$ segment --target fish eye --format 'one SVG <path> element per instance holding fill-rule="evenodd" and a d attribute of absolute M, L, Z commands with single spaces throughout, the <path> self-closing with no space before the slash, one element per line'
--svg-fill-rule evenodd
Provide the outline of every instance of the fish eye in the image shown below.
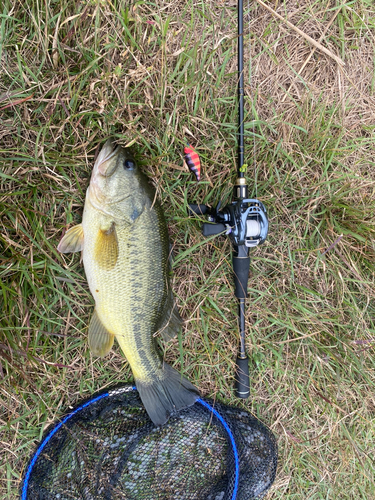
<path fill-rule="evenodd" d="M 135 166 L 135 163 L 131 160 L 126 159 L 125 161 L 124 159 L 124 169 L 129 170 L 134 170 Z"/>

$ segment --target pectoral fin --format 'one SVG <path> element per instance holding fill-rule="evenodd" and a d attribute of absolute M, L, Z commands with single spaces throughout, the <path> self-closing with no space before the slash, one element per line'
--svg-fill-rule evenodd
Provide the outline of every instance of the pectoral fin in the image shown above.
<path fill-rule="evenodd" d="M 94 258 L 98 265 L 103 269 L 108 271 L 112 270 L 115 266 L 118 258 L 119 251 L 118 247 L 118 243 L 116 231 L 114 222 L 111 227 L 105 231 L 100 229 L 98 233 L 97 238 L 95 245 Z"/>
<path fill-rule="evenodd" d="M 58 245 L 57 250 L 62 253 L 71 253 L 81 251 L 83 247 L 83 243 L 84 239 L 83 229 L 81 223 L 69 229 L 63 237 Z"/>
<path fill-rule="evenodd" d="M 90 323 L 88 331 L 88 341 L 91 352 L 95 356 L 103 357 L 108 354 L 112 347 L 114 340 L 114 335 L 107 330 L 103 325 L 100 320 L 95 309 Z"/>

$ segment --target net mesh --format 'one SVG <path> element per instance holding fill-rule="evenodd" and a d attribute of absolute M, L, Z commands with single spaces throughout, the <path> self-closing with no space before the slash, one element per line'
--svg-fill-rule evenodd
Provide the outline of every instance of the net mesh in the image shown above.
<path fill-rule="evenodd" d="M 148 417 L 135 388 L 125 387 L 98 396 L 78 407 L 48 432 L 27 467 L 21 493 L 21 500 L 96 500 L 126 500 L 246 500 L 262 498 L 274 480 L 277 466 L 277 444 L 271 431 L 252 415 L 242 410 L 214 402 L 200 400 L 194 405 L 171 416 L 168 422 L 161 427 L 155 427 Z"/>

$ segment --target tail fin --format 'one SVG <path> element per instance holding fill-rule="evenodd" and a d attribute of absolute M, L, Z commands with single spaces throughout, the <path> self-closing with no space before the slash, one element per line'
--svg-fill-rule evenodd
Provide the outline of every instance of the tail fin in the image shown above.
<path fill-rule="evenodd" d="M 160 377 L 156 377 L 152 382 L 148 384 L 142 381 L 136 380 L 136 386 L 142 401 L 149 416 L 155 425 L 163 425 L 168 419 L 171 412 L 193 405 L 200 396 L 199 391 L 185 378 L 165 362 L 161 371 Z"/>

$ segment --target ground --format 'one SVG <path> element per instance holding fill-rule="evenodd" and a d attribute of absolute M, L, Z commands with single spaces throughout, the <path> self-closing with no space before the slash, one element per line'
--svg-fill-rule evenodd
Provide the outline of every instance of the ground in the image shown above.
<path fill-rule="evenodd" d="M 15 500 L 24 468 L 44 429 L 79 400 L 113 383 L 132 380 L 131 372 L 117 345 L 106 359 L 94 359 L 87 348 L 87 326 L 94 307 L 78 255 L 60 255 L 55 249 L 64 230 L 80 220 L 94 158 L 106 137 L 113 136 L 123 145 L 130 145 L 158 191 L 167 219 L 174 248 L 174 289 L 185 324 L 181 335 L 164 346 L 165 359 L 197 384 L 203 395 L 248 409 L 270 426 L 279 443 L 279 470 L 268 499 L 375 499 L 373 451 L 375 306 L 374 279 L 375 249 L 374 85 L 375 9 L 372 0 L 355 0 L 346 4 L 325 0 L 266 1 L 272 12 L 255 0 L 245 0 L 245 117 L 247 177 L 251 196 L 257 196 L 269 210 L 270 230 L 267 242 L 252 252 L 247 311 L 247 349 L 250 356 L 251 398 L 239 402 L 233 394 L 233 368 L 238 339 L 231 269 L 230 242 L 221 236 L 205 242 L 201 234 L 199 221 L 187 217 L 187 203 L 230 201 L 235 174 L 237 109 L 236 100 L 236 2 L 205 0 L 141 1 L 3 0 L 0 21 L 0 149 L 0 267 L 1 282 L 0 378 L 1 404 L 0 499 Z M 182 161 L 183 146 L 188 142 L 200 153 L 203 169 L 202 181 L 198 185 Z M 306 34 L 321 46 L 314 46 Z"/>

